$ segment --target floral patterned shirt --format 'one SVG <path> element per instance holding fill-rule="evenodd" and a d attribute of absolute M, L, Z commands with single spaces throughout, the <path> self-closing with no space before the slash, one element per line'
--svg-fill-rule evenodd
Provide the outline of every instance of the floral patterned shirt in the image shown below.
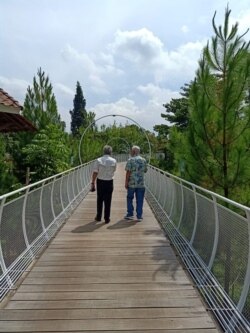
<path fill-rule="evenodd" d="M 143 188 L 145 187 L 144 182 L 144 173 L 147 172 L 147 163 L 145 159 L 138 155 L 133 157 L 130 157 L 126 164 L 125 170 L 130 172 L 129 180 L 128 183 L 128 187 L 137 188 Z"/>

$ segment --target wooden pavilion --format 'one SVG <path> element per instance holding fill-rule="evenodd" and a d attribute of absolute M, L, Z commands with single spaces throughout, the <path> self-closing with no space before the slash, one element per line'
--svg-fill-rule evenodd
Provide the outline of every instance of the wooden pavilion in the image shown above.
<path fill-rule="evenodd" d="M 20 114 L 22 107 L 17 101 L 1 88 L 0 89 L 0 132 L 5 133 L 11 132 L 28 131 L 33 131 L 33 132 L 37 130 L 34 125 Z"/>

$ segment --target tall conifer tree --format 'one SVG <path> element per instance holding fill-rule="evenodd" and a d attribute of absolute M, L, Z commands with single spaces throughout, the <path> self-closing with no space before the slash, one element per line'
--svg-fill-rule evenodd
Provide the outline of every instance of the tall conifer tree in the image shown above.
<path fill-rule="evenodd" d="M 229 29 L 229 21 L 230 11 L 227 6 L 225 14 L 224 27 L 215 25 L 215 14 L 212 21 L 215 34 L 211 42 L 205 47 L 202 58 L 199 63 L 199 67 L 196 79 L 190 91 L 190 105 L 189 148 L 193 157 L 194 164 L 199 162 L 199 167 L 196 171 L 201 173 L 206 185 L 216 190 L 220 190 L 224 196 L 230 197 L 234 190 L 244 185 L 249 178 L 249 170 L 248 166 L 250 162 L 249 150 L 250 134 L 250 110 L 249 103 L 246 103 L 248 91 L 248 84 L 250 77 L 250 43 L 244 41 L 243 35 L 237 35 L 238 31 L 238 22 Z"/>
<path fill-rule="evenodd" d="M 35 125 L 38 130 L 44 129 L 50 124 L 58 125 L 59 127 L 64 128 L 64 124 L 61 120 L 57 109 L 57 105 L 52 85 L 49 80 L 49 78 L 41 68 L 39 68 L 37 74 L 37 79 L 35 76 L 33 79 L 33 87 L 28 87 L 24 103 L 23 115 L 31 121 Z"/>
<path fill-rule="evenodd" d="M 83 92 L 81 86 L 79 82 L 78 83 L 77 81 L 76 92 L 73 103 L 74 107 L 70 112 L 71 116 L 71 131 L 74 137 L 75 136 L 79 133 L 79 128 L 82 126 L 86 126 L 87 124 L 87 113 L 85 108 L 86 106 L 86 101 L 83 95 Z"/>

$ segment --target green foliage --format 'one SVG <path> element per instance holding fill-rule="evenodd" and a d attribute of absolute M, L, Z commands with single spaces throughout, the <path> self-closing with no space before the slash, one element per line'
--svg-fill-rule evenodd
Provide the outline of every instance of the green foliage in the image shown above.
<path fill-rule="evenodd" d="M 47 128 L 40 131 L 35 135 L 30 144 L 26 145 L 22 150 L 23 155 L 24 153 L 26 164 L 30 167 L 33 174 L 32 177 L 32 182 L 40 180 L 61 172 L 68 169 L 70 165 L 70 151 L 68 143 L 67 135 L 61 129 L 51 123 Z"/>
<path fill-rule="evenodd" d="M 16 178 L 13 173 L 13 162 L 11 156 L 7 151 L 6 149 L 7 143 L 6 145 L 7 139 L 6 141 L 7 136 L 2 134 L 0 134 L 0 195 L 7 193 L 15 189 L 18 187 L 18 182 Z"/>
<path fill-rule="evenodd" d="M 189 149 L 193 158 L 193 163 L 189 163 L 189 171 L 199 161 L 200 168 L 195 170 L 199 173 L 207 187 L 221 191 L 224 196 L 233 198 L 235 191 L 250 180 L 249 167 L 250 158 L 249 154 L 250 130 L 250 104 L 245 102 L 247 97 L 250 72 L 249 43 L 244 42 L 241 36 L 237 36 L 237 22 L 230 30 L 228 25 L 230 12 L 227 7 L 225 16 L 224 27 L 217 28 L 215 24 L 215 15 L 213 19 L 213 24 L 215 35 L 212 39 L 212 43 L 207 45 L 204 50 L 202 59 L 200 61 L 196 79 L 191 88 L 190 93 L 190 110 L 189 141 Z"/>
<path fill-rule="evenodd" d="M 173 99 L 168 103 L 163 105 L 166 109 L 166 114 L 161 114 L 162 117 L 172 124 L 173 124 L 180 130 L 185 130 L 188 126 L 188 99 L 185 97 L 184 97 L 177 99 Z"/>
<path fill-rule="evenodd" d="M 75 136 L 80 133 L 79 132 L 80 127 L 85 127 L 88 125 L 87 112 L 85 108 L 86 108 L 86 101 L 83 95 L 82 89 L 80 83 L 78 82 L 77 81 L 76 92 L 73 102 L 74 106 L 73 110 L 70 111 L 71 119 L 71 131 L 73 136 Z"/>
<path fill-rule="evenodd" d="M 85 162 L 95 158 L 101 154 L 104 145 L 108 144 L 112 146 L 113 150 L 113 154 L 125 153 L 129 154 L 130 150 L 133 145 L 137 145 L 140 146 L 142 154 L 149 154 L 149 149 L 148 142 L 142 129 L 135 125 L 130 125 L 126 124 L 125 126 L 117 125 L 115 121 L 112 125 L 107 126 L 102 124 L 99 128 L 96 126 L 86 131 L 83 129 L 81 129 L 81 134 L 85 133 L 81 143 L 80 152 L 82 161 Z M 155 136 L 151 133 L 147 131 L 147 135 L 149 139 L 151 146 L 156 145 L 156 140 Z"/>
<path fill-rule="evenodd" d="M 53 89 L 48 76 L 45 76 L 45 73 L 40 67 L 37 73 L 37 79 L 35 76 L 33 79 L 33 87 L 28 87 L 24 103 L 23 116 L 30 120 L 36 127 L 39 130 L 45 129 L 47 125 L 52 124 L 59 125 L 62 129 L 66 126 L 61 120 L 57 110 L 57 106 L 55 96 L 52 91 Z"/>
<path fill-rule="evenodd" d="M 171 99 L 170 103 L 167 103 L 162 106 L 166 108 L 166 114 L 161 114 L 162 118 L 164 118 L 169 124 L 154 125 L 154 129 L 158 134 L 158 150 L 164 153 L 165 159 L 158 161 L 158 167 L 162 168 L 170 172 L 174 172 L 178 174 L 183 168 L 179 165 L 183 165 L 184 161 L 183 152 L 183 142 L 179 141 L 182 137 L 182 133 L 184 133 L 188 127 L 189 123 L 188 103 L 189 103 L 188 97 L 189 97 L 190 84 L 185 84 L 181 89 L 180 93 L 183 97 L 176 99 Z M 183 176 L 183 171 L 181 171 L 181 175 Z"/>

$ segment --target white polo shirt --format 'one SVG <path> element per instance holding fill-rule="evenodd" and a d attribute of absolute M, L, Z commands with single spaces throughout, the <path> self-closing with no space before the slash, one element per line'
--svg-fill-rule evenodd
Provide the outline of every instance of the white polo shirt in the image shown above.
<path fill-rule="evenodd" d="M 101 180 L 112 180 L 114 176 L 114 171 L 115 173 L 117 163 L 116 160 L 109 155 L 103 155 L 102 157 L 98 158 L 95 162 L 93 172 L 97 172 L 98 173 L 97 178 Z"/>

